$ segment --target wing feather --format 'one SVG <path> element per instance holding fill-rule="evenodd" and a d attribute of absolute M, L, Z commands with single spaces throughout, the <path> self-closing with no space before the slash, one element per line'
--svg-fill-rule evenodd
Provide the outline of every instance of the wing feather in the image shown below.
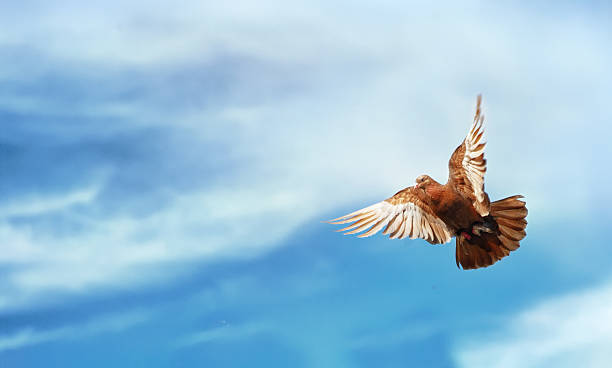
<path fill-rule="evenodd" d="M 344 232 L 369 223 L 376 220 L 375 215 L 376 214 L 372 214 L 350 225 L 338 230 L 335 231 L 339 232 Z"/>
<path fill-rule="evenodd" d="M 466 137 L 462 143 L 454 152 L 449 161 L 449 182 L 453 183 L 456 189 L 467 198 L 471 199 L 477 212 L 482 216 L 488 215 L 490 211 L 490 201 L 484 189 L 484 178 L 486 171 L 486 161 L 484 154 L 486 143 L 484 139 L 484 116 L 481 112 L 481 96 L 479 95 L 477 99 L 477 105 L 474 120 Z"/>
<path fill-rule="evenodd" d="M 404 211 L 399 215 L 400 223 L 396 231 L 393 232 L 390 236 L 391 239 L 401 239 L 405 230 L 406 224 L 407 222 L 405 218 L 405 211 Z"/>
<path fill-rule="evenodd" d="M 411 220 L 408 220 L 407 211 L 403 211 L 405 212 L 402 212 L 402 224 L 397 235 L 396 236 L 397 239 L 404 239 L 410 231 L 411 225 Z"/>
<path fill-rule="evenodd" d="M 411 239 L 422 238 L 433 244 L 446 243 L 451 240 L 452 234 L 444 222 L 434 214 L 429 205 L 418 196 L 417 189 L 410 187 L 399 192 L 390 198 L 344 216 L 328 221 L 333 224 L 347 224 L 349 225 L 339 230 L 345 234 L 359 234 L 358 237 L 369 237 L 381 231 L 392 239 L 410 237 Z"/>
<path fill-rule="evenodd" d="M 382 234 L 387 235 L 391 233 L 394 233 L 398 227 L 401 223 L 401 218 L 403 217 L 403 213 L 398 213 L 392 218 L 394 219 L 390 220 Z"/>

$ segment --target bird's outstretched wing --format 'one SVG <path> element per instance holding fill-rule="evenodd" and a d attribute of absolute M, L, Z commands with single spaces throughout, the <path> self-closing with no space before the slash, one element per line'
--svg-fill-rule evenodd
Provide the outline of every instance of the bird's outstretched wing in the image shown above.
<path fill-rule="evenodd" d="M 452 238 L 451 232 L 443 221 L 435 215 L 425 198 L 421 199 L 418 194 L 419 189 L 408 187 L 390 198 L 344 216 L 328 221 L 332 224 L 351 224 L 337 231 L 343 231 L 347 234 L 355 234 L 362 233 L 357 237 L 367 237 L 375 234 L 384 228 L 383 233 L 392 239 L 415 238 L 422 238 L 433 244 L 448 243 Z"/>
<path fill-rule="evenodd" d="M 477 101 L 476 112 L 473 123 L 466 137 L 460 146 L 456 148 L 449 161 L 449 182 L 465 197 L 471 199 L 476 210 L 481 216 L 485 216 L 489 214 L 490 208 L 490 202 L 488 196 L 484 190 L 484 178 L 486 170 L 486 161 L 484 157 L 485 141 L 483 136 L 484 132 L 483 121 L 484 123 L 484 116 L 481 112 L 481 97 L 479 94 Z"/>

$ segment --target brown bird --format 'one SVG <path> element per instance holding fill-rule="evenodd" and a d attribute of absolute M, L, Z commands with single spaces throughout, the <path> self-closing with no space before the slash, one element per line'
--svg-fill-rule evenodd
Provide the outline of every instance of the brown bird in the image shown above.
<path fill-rule="evenodd" d="M 481 111 L 481 96 L 478 95 L 475 116 L 466 138 L 455 150 L 449 161 L 449 177 L 447 183 L 442 185 L 427 175 L 421 175 L 416 180 L 416 185 L 404 189 L 384 201 L 327 222 L 334 224 L 350 224 L 339 231 L 364 237 L 374 235 L 381 230 L 392 239 L 414 238 L 422 238 L 432 244 L 450 243 L 452 237 L 456 237 L 456 264 L 464 269 L 473 269 L 490 266 L 519 247 L 519 243 L 525 236 L 527 209 L 521 195 L 512 196 L 491 203 L 488 195 L 484 190 L 484 177 L 486 170 L 486 161 L 484 157 L 485 142 L 483 136 L 484 130 L 483 126 L 484 116 Z"/>

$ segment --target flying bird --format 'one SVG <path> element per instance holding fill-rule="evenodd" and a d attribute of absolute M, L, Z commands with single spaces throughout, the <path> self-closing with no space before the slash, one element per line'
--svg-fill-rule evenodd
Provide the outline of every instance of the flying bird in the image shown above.
<path fill-rule="evenodd" d="M 369 237 L 381 231 L 392 239 L 421 238 L 432 244 L 442 244 L 450 242 L 452 237 L 456 237 L 456 264 L 464 269 L 474 269 L 490 266 L 519 248 L 519 243 L 525 236 L 527 209 L 522 195 L 515 195 L 491 203 L 484 189 L 484 179 L 486 170 L 484 130 L 484 116 L 481 110 L 481 95 L 477 99 L 475 118 L 466 137 L 453 153 L 449 161 L 449 176 L 446 184 L 441 184 L 427 175 L 422 175 L 416 178 L 416 185 L 403 189 L 388 199 L 341 217 L 328 221 L 332 224 L 349 224 L 338 231 L 348 234 L 361 234 L 357 237 Z"/>

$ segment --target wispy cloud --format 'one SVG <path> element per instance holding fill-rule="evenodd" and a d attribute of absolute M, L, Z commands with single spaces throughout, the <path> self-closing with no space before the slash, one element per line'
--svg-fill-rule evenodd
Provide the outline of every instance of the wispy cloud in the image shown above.
<path fill-rule="evenodd" d="M 47 342 L 61 340 L 71 340 L 85 338 L 94 335 L 106 333 L 115 333 L 123 331 L 150 319 L 150 313 L 142 311 L 132 311 L 120 314 L 100 316 L 81 324 L 65 326 L 51 329 L 41 330 L 34 328 L 25 328 L 13 333 L 0 335 L 0 353 L 4 351 L 17 349 Z"/>
<path fill-rule="evenodd" d="M 455 349 L 456 360 L 462 367 L 489 367 L 494 368 L 517 367 L 542 367 L 546 366 L 565 367 L 606 367 L 612 359 L 610 348 L 612 341 L 612 284 L 609 283 L 598 288 L 574 293 L 542 302 L 510 317 L 498 331 L 489 335 L 458 344 Z"/>
<path fill-rule="evenodd" d="M 225 321 L 221 321 L 220 326 L 197 332 L 187 336 L 175 343 L 177 348 L 188 347 L 193 345 L 202 344 L 213 341 L 219 342 L 250 338 L 253 336 L 270 330 L 270 325 L 266 323 L 248 323 L 239 325 L 229 324 Z"/>
<path fill-rule="evenodd" d="M 83 215 L 75 221 L 85 222 L 87 232 L 48 236 L 32 232 L 30 227 L 3 225 L 0 229 L 8 246 L 0 258 L 4 264 L 13 264 L 12 268 L 4 282 L 4 291 L 0 301 L 0 309 L 11 309 L 31 303 L 52 291 L 76 293 L 84 292 L 94 285 L 119 285 L 127 283 L 139 284 L 163 276 L 154 266 L 189 260 L 198 257 L 204 261 L 221 257 L 248 257 L 275 245 L 312 213 L 304 211 L 299 218 L 290 213 L 301 206 L 300 199 L 280 193 L 261 196 L 262 192 L 222 190 L 178 196 L 170 207 L 138 219 L 129 216 L 117 217 L 98 222 Z M 273 221 L 276 226 L 263 231 L 269 221 Z M 253 233 L 261 233 L 257 238 L 253 238 Z"/>
<path fill-rule="evenodd" d="M 4 218 L 20 216 L 36 216 L 52 212 L 70 209 L 70 207 L 77 205 L 86 205 L 91 203 L 95 198 L 100 189 L 91 187 L 80 189 L 66 193 L 54 195 L 46 195 L 42 197 L 33 196 L 28 198 L 19 198 L 19 200 L 6 203 L 0 206 L 0 220 Z"/>

